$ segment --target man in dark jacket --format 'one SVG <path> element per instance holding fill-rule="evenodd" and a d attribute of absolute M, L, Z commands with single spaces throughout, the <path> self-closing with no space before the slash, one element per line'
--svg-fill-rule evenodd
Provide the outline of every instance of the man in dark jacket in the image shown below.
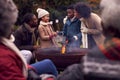
<path fill-rule="evenodd" d="M 38 26 L 37 22 L 37 18 L 34 14 L 30 13 L 29 13 L 25 14 L 25 15 L 23 19 L 23 24 L 14 32 L 15 42 L 14 42 L 16 46 L 20 49 L 22 53 L 27 59 L 28 62 L 32 56 L 31 52 L 32 52 L 40 46 L 37 46 L 36 42 L 38 37 L 37 32 L 37 26 Z"/>
<path fill-rule="evenodd" d="M 21 50 L 23 50 L 23 49 L 32 51 L 36 49 L 36 41 L 38 36 L 37 33 L 37 25 L 38 27 L 37 22 L 37 18 L 34 14 L 30 13 L 27 13 L 24 17 L 22 26 L 21 26 L 16 30 L 14 34 L 15 38 L 15 43 L 17 47 Z"/>

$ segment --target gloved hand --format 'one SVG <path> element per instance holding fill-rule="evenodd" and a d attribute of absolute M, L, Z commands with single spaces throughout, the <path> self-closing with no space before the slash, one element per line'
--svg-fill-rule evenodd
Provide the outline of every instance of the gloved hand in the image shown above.
<path fill-rule="evenodd" d="M 75 40 L 78 40 L 78 37 L 77 36 L 73 36 Z"/>
<path fill-rule="evenodd" d="M 78 38 L 77 36 L 73 36 L 73 37 L 69 40 L 73 42 L 79 39 Z"/>
<path fill-rule="evenodd" d="M 81 32 L 86 33 L 88 33 L 88 28 L 84 27 L 82 29 L 81 27 Z"/>

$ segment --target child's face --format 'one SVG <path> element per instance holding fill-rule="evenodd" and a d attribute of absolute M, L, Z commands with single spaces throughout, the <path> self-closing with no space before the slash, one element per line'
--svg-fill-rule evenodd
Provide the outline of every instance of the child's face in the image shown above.
<path fill-rule="evenodd" d="M 49 18 L 49 14 L 46 15 L 42 17 L 42 21 L 47 22 L 49 22 L 50 16 Z"/>
<path fill-rule="evenodd" d="M 67 14 L 68 18 L 73 18 L 74 16 L 74 10 L 72 9 L 67 9 Z"/>

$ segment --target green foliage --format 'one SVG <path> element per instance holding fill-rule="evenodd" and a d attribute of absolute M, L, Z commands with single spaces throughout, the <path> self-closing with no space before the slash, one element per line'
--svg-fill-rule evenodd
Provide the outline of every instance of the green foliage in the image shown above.
<path fill-rule="evenodd" d="M 74 4 L 80 1 L 82 2 L 86 2 L 90 3 L 90 4 L 93 9 L 93 11 L 98 12 L 96 11 L 100 8 L 99 7 L 98 5 L 100 0 L 13 0 L 16 4 L 18 6 L 19 12 L 19 16 L 17 24 L 20 24 L 24 14 L 28 12 L 32 12 L 36 14 L 37 16 L 36 9 L 39 7 L 43 8 L 49 11 L 51 15 L 51 20 L 55 22 L 55 19 L 59 19 L 60 23 L 60 26 L 63 26 L 62 21 L 62 20 L 66 15 L 66 9 L 68 5 Z"/>

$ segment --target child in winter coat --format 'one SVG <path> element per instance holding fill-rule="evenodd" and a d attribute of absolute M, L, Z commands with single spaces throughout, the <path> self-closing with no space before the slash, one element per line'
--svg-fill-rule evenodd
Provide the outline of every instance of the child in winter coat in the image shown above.
<path fill-rule="evenodd" d="M 68 40 L 68 45 L 66 46 L 71 47 L 73 48 L 74 47 L 80 48 L 80 46 L 82 42 L 82 37 L 80 29 L 81 27 L 80 28 L 81 24 L 80 20 L 75 17 L 74 14 L 74 7 L 75 6 L 71 5 L 67 8 L 67 18 L 65 22 L 63 23 L 65 23 L 63 29 L 64 36 L 66 37 L 66 40 Z"/>
<path fill-rule="evenodd" d="M 38 29 L 40 37 L 40 44 L 41 48 L 42 48 L 56 47 L 57 46 L 57 42 L 54 40 L 56 39 L 54 39 L 57 34 L 57 33 L 53 31 L 52 26 L 52 25 L 49 21 L 50 17 L 49 19 L 49 12 L 43 9 L 39 8 L 37 10 L 38 15 L 38 19 L 40 20 Z"/>

